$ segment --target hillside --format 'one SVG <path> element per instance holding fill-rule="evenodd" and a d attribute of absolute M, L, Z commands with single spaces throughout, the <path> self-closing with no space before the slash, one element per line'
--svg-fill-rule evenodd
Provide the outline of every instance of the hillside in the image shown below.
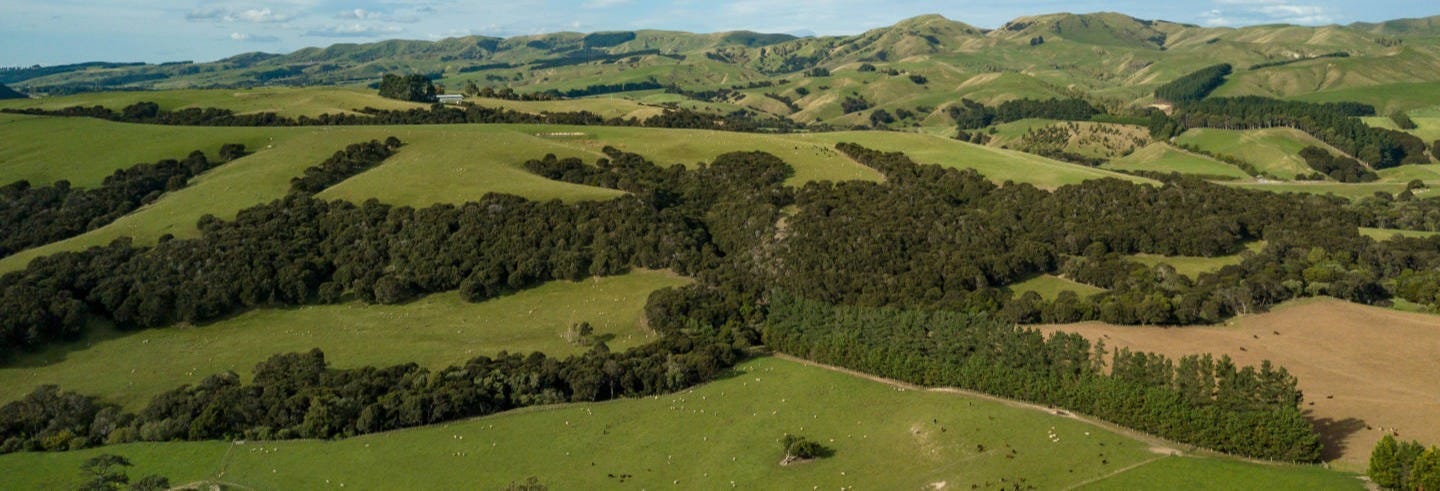
<path fill-rule="evenodd" d="M 1237 28 L 1215 28 L 1139 19 L 1116 13 L 1029 15 L 988 31 L 936 15 L 920 16 L 855 35 L 800 38 L 740 31 L 708 34 L 648 30 L 583 34 L 567 32 L 505 38 L 470 36 L 433 41 L 390 41 L 309 48 L 286 54 L 248 53 L 212 62 L 151 65 L 85 64 L 15 72 L 7 80 L 35 93 L 62 94 L 78 90 L 125 89 L 237 88 L 280 85 L 367 85 L 386 72 L 424 73 L 455 91 L 471 81 L 481 86 L 509 87 L 519 92 L 584 89 L 604 91 L 617 84 L 638 83 L 696 91 L 735 89 L 741 96 L 730 100 L 755 110 L 810 121 L 845 122 L 834 112 L 844 95 L 858 89 L 878 107 L 936 109 L 948 101 L 933 96 L 935 90 L 955 90 L 968 97 L 992 103 L 1007 98 L 1080 94 L 1124 104 L 1144 104 L 1154 87 L 1203 66 L 1224 62 L 1243 68 L 1261 64 L 1268 67 L 1240 70 L 1218 93 L 1297 97 L 1318 92 L 1356 90 L 1399 83 L 1440 82 L 1440 47 L 1432 18 L 1346 26 L 1307 27 L 1276 25 Z M 804 86 L 808 94 L 791 94 L 800 111 L 762 103 L 765 93 L 781 93 Z M 1005 89 L 985 90 L 998 74 L 1007 80 Z M 815 69 L 825 69 L 836 78 L 806 76 Z M 905 78 L 913 74 L 932 80 L 925 84 L 912 83 Z M 855 73 L 863 63 L 879 68 L 878 72 Z"/>
<path fill-rule="evenodd" d="M 1015 483 L 1043 488 L 1095 487 L 1200 473 L 1246 490 L 1298 485 L 1313 489 L 1361 489 L 1361 483 L 1350 475 L 1308 466 L 1269 466 L 1210 456 L 1176 455 L 1159 442 L 1032 407 L 939 390 L 917 390 L 775 358 L 761 358 L 740 365 L 731 377 L 677 394 L 596 404 L 563 405 L 336 441 L 225 442 L 128 444 L 105 450 L 129 457 L 137 465 L 130 475 L 161 472 L 177 483 L 213 480 L 244 488 L 436 489 L 461 481 L 489 490 L 533 476 L 552 489 L 685 487 L 711 489 L 843 487 L 903 489 L 965 489 Z M 0 456 L 0 469 L 17 489 L 68 489 L 82 461 L 98 452 L 89 450 L 46 455 L 22 454 Z M 778 439 L 788 431 L 808 435 L 834 450 L 834 457 L 783 467 Z"/>
<path fill-rule="evenodd" d="M 15 99 L 26 99 L 28 96 L 0 83 L 0 100 Z"/>
<path fill-rule="evenodd" d="M 0 477 L 2 489 L 74 489 L 102 454 L 131 458 L 130 477 L 160 472 L 172 481 L 152 488 L 299 489 L 517 489 L 528 479 L 553 489 L 1361 489 L 1371 447 L 1383 433 L 1440 445 L 1435 366 L 1440 336 L 1440 55 L 1440 17 L 1324 26 L 1205 27 L 1106 13 L 1025 15 L 988 30 L 932 14 L 845 36 L 646 30 L 348 43 L 194 63 L 89 63 L 0 69 L 0 82 L 35 96 L 0 101 Z M 1417 464 L 1410 479 L 1440 479 Z"/>

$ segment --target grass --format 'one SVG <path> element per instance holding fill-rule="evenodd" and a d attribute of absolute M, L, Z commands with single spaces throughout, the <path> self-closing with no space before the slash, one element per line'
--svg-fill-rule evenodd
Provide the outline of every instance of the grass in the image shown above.
<path fill-rule="evenodd" d="M 1183 151 L 1164 143 L 1152 143 L 1127 156 L 1112 161 L 1103 166 L 1105 169 L 1132 171 L 1147 171 L 1167 173 L 1174 172 L 1185 174 L 1225 178 L 1248 179 L 1250 176 L 1235 166 L 1205 156 Z"/>
<path fill-rule="evenodd" d="M 1440 82 L 1412 82 L 1364 86 L 1310 93 L 1293 97 L 1293 99 L 1310 102 L 1357 102 L 1373 105 L 1381 117 L 1397 110 L 1407 111 L 1440 105 Z"/>
<path fill-rule="evenodd" d="M 343 87 L 263 87 L 248 89 L 197 89 L 150 91 L 95 92 L 72 95 L 0 102 L 0 107 L 58 109 L 75 106 L 89 106 L 100 105 L 116 110 L 138 102 L 155 102 L 164 110 L 212 107 L 227 109 L 240 113 L 273 112 L 286 117 L 315 116 L 326 113 L 351 113 L 355 109 L 370 107 L 385 109 L 425 108 L 429 105 L 380 97 L 375 90 Z"/>
<path fill-rule="evenodd" d="M 650 116 L 660 114 L 664 109 L 655 106 L 642 104 L 633 100 L 616 97 L 602 97 L 586 98 L 558 101 L 515 101 L 500 99 L 466 97 L 467 101 L 483 107 L 499 107 L 526 113 L 588 111 L 606 118 L 627 118 L 634 117 L 642 120 Z"/>
<path fill-rule="evenodd" d="M 656 289 L 686 284 L 688 280 L 661 271 L 638 271 L 624 275 L 573 282 L 559 281 L 480 303 L 465 302 L 454 292 L 431 295 L 404 305 L 368 305 L 359 303 L 280 309 L 257 309 L 207 325 L 120 332 L 105 327 L 89 339 L 24 356 L 0 368 L 0 404 L 18 399 L 41 384 L 52 384 L 120 403 L 131 410 L 139 410 L 156 394 L 186 384 L 195 384 L 211 374 L 233 371 L 247 378 L 254 365 L 274 354 L 321 348 L 335 367 L 386 366 L 414 361 L 432 370 L 458 364 L 485 353 L 538 351 L 557 356 L 582 353 L 587 348 L 564 341 L 563 335 L 574 322 L 589 321 L 614 350 L 622 350 L 649 341 L 653 334 L 642 326 L 641 316 L 649 294 Z M 144 376 L 130 376 L 140 369 Z"/>
<path fill-rule="evenodd" d="M 1302 132 L 1287 128 L 1272 128 L 1260 130 L 1191 129 L 1179 136 L 1176 141 L 1181 144 L 1192 145 L 1216 154 L 1232 156 L 1253 164 L 1258 170 L 1283 178 L 1290 179 L 1300 174 L 1309 174 L 1314 172 L 1299 155 L 1300 150 L 1308 146 L 1329 147 L 1325 144 Z"/>
<path fill-rule="evenodd" d="M 1204 482 L 1229 489 L 1273 489 L 1277 483 L 1303 483 L 1307 489 L 1361 489 L 1361 483 L 1350 475 L 1308 467 L 1251 464 L 1217 457 L 1160 457 L 1145 443 L 1078 420 L 983 399 L 944 392 L 909 390 L 777 358 L 759 358 L 740 365 L 736 375 L 677 394 L 642 399 L 544 407 L 452 423 L 332 441 L 146 443 L 53 454 L 25 453 L 0 456 L 0 471 L 12 489 L 73 489 L 81 461 L 103 451 L 126 456 L 136 463 L 132 476 L 162 471 L 178 484 L 216 478 L 251 489 L 367 489 L 436 489 L 463 483 L 469 489 L 494 489 L 533 476 L 552 489 L 654 488 L 713 489 L 833 489 L 848 486 L 870 489 L 916 489 L 942 482 L 950 489 L 999 486 L 1019 479 L 1040 489 L 1059 489 L 1085 483 L 1140 482 L 1151 476 L 1173 480 L 1214 472 Z M 781 468 L 778 438 L 788 432 L 810 437 L 835 451 L 830 458 Z M 1139 481 L 1126 481 L 1130 472 L 1140 472 Z M 1046 435 L 1053 430 L 1061 441 L 1055 443 Z"/>
<path fill-rule="evenodd" d="M 375 90 L 343 87 L 265 87 L 248 89 L 191 89 L 181 90 L 97 92 L 55 97 L 0 102 L 0 107 L 57 109 L 75 106 L 89 106 L 100 105 L 116 110 L 138 102 L 156 102 L 164 111 L 196 107 L 213 107 L 227 109 L 240 113 L 273 112 L 286 117 L 315 116 L 326 113 L 351 113 L 355 109 L 370 107 L 385 109 L 424 108 L 428 105 L 379 97 Z"/>
<path fill-rule="evenodd" d="M 67 179 L 76 187 L 97 187 L 104 178 L 118 169 L 168 158 L 180 159 L 197 149 L 215 158 L 221 145 L 228 143 L 244 143 L 249 150 L 262 149 L 274 138 L 283 139 L 294 131 L 281 128 L 238 128 L 182 127 L 114 123 L 88 118 L 55 118 L 0 114 L 0 157 L 0 185 L 24 179 L 35 185 L 47 184 L 60 179 Z"/>
<path fill-rule="evenodd" d="M 1026 292 L 1034 291 L 1047 301 L 1053 301 L 1063 291 L 1073 291 L 1081 297 L 1087 297 L 1104 292 L 1106 289 L 1101 288 L 1052 275 L 1040 275 L 1021 282 L 1007 286 L 1017 297 Z"/>
<path fill-rule="evenodd" d="M 1194 279 L 1201 273 L 1216 271 L 1225 266 L 1239 264 L 1244 258 L 1244 252 L 1234 255 L 1211 257 L 1189 256 L 1166 256 L 1151 254 L 1135 254 L 1130 256 L 1130 260 L 1151 267 L 1161 264 L 1167 264 L 1175 268 L 1176 272 Z M 1250 252 L 1257 253 L 1265 247 L 1265 241 L 1255 241 L 1246 245 L 1245 249 Z"/>
<path fill-rule="evenodd" d="M 1354 483 L 1336 479 L 1335 472 L 1317 467 L 1299 468 L 1289 468 L 1281 473 L 1265 466 L 1239 462 L 1218 460 L 1208 461 L 1175 457 L 1165 457 L 1115 476 L 1080 486 L 1075 489 L 1090 490 L 1119 490 L 1156 489 L 1177 490 L 1231 488 L 1231 483 L 1240 483 L 1253 489 L 1305 489 L 1310 490 L 1352 488 L 1359 486 L 1357 479 Z"/>
<path fill-rule="evenodd" d="M 1407 238 L 1426 238 L 1440 235 L 1440 232 L 1391 229 L 1360 227 L 1360 234 L 1378 240 L 1388 240 L 1398 235 Z"/>
<path fill-rule="evenodd" d="M 917 162 L 959 168 L 974 169 L 998 184 L 1007 181 L 1029 183 L 1041 188 L 1050 189 L 1094 179 L 1113 178 L 1144 183 L 1153 183 L 1154 181 L 1111 171 L 1062 162 L 1022 152 L 981 146 L 929 134 L 885 132 L 839 132 L 795 136 L 809 141 L 824 142 L 830 145 L 840 142 L 853 142 L 876 150 L 904 152 Z"/>

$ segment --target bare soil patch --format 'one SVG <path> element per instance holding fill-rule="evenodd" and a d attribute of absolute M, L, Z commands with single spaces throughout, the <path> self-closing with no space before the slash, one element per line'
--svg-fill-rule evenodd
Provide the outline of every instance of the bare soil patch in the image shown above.
<path fill-rule="evenodd" d="M 1402 312 L 1330 299 L 1319 299 L 1280 306 L 1267 313 L 1240 317 L 1223 326 L 1170 328 L 1125 326 L 1091 323 L 1036 326 L 1047 332 L 1063 331 L 1079 333 L 1092 340 L 1103 339 L 1110 349 L 1121 347 L 1164 354 L 1172 357 L 1203 353 L 1224 354 L 1244 365 L 1256 365 L 1267 359 L 1295 374 L 1306 399 L 1303 408 L 1325 441 L 1325 457 L 1351 469 L 1365 464 L 1373 446 L 1385 431 L 1430 445 L 1440 444 L 1440 316 Z"/>

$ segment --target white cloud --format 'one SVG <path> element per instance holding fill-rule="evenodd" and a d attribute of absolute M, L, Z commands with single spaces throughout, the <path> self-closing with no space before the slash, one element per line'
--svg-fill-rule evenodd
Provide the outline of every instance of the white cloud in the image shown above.
<path fill-rule="evenodd" d="M 630 0 L 587 0 L 582 3 L 582 7 L 588 9 L 601 9 L 621 6 L 630 3 Z"/>
<path fill-rule="evenodd" d="M 306 36 L 323 37 L 373 37 L 402 32 L 403 28 L 396 26 L 363 24 L 359 23 L 348 23 L 313 29 L 306 32 Z"/>
<path fill-rule="evenodd" d="M 249 42 L 255 42 L 259 43 L 264 42 L 275 42 L 279 40 L 278 37 L 266 35 L 253 35 L 248 33 L 232 32 L 229 36 L 229 38 L 236 41 Z"/>
<path fill-rule="evenodd" d="M 1295 3 L 1289 0 L 1213 0 L 1216 7 L 1200 15 L 1202 22 L 1210 26 L 1222 26 L 1279 23 L 1309 25 L 1332 23 L 1338 21 L 1337 13 L 1330 8 L 1314 5 Z"/>
<path fill-rule="evenodd" d="M 197 21 L 238 22 L 261 23 L 275 23 L 287 21 L 295 16 L 277 12 L 265 6 L 263 8 L 252 8 L 240 10 L 221 8 L 198 9 L 190 11 L 185 16 L 187 20 Z"/>
<path fill-rule="evenodd" d="M 381 14 L 377 12 L 357 8 L 357 9 L 343 11 L 336 16 L 341 19 L 366 20 L 380 18 Z"/>
<path fill-rule="evenodd" d="M 358 8 L 340 12 L 336 17 L 345 20 L 376 21 L 407 23 L 415 23 L 421 21 L 418 14 L 402 13 L 398 11 L 386 13 Z"/>

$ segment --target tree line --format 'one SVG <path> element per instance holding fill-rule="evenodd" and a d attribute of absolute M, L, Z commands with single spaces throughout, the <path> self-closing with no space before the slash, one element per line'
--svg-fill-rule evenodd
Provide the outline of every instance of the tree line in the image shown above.
<path fill-rule="evenodd" d="M 156 200 L 164 193 L 185 188 L 192 177 L 244 154 L 244 144 L 222 144 L 217 161 L 211 161 L 199 150 L 191 152 L 184 160 L 166 159 L 149 164 L 139 164 L 116 171 L 105 178 L 99 187 L 89 189 L 72 187 L 68 180 L 59 180 L 47 186 L 33 186 L 25 179 L 0 187 L 0 257 L 7 256 L 25 249 L 66 239 L 106 225 L 140 207 Z"/>
<path fill-rule="evenodd" d="M 1329 151 L 1313 146 L 1307 146 L 1299 152 L 1299 156 L 1314 170 L 1339 182 L 1354 183 L 1372 182 L 1379 179 L 1378 175 L 1358 161 L 1348 157 L 1332 155 Z"/>
<path fill-rule="evenodd" d="M 1175 103 L 1184 103 L 1202 100 L 1217 88 L 1224 83 L 1225 79 L 1231 72 L 1233 67 L 1229 64 L 1218 64 L 1198 70 L 1171 81 L 1157 88 L 1154 93 L 1157 98 Z"/>
<path fill-rule="evenodd" d="M 987 126 L 1030 118 L 1036 118 L 1079 121 L 1086 121 L 1101 113 L 1101 110 L 1081 99 L 1051 99 L 1045 100 L 1021 99 L 1006 101 L 993 108 L 969 99 L 962 98 L 960 102 L 947 108 L 947 113 L 957 124 L 959 130 L 970 130 L 982 128 Z"/>
<path fill-rule="evenodd" d="M 1298 408 L 1302 398 L 1294 377 L 1266 362 L 1259 367 L 1238 367 L 1227 357 L 1187 356 L 1175 361 L 1160 355 L 1124 350 L 1108 353 L 1102 344 L 1094 346 L 1079 334 L 1057 333 L 1047 337 L 1039 331 L 987 316 L 949 312 L 837 306 L 773 294 L 764 332 L 765 343 L 773 349 L 810 359 L 922 385 L 956 387 L 1073 410 L 1169 439 L 1233 454 L 1279 461 L 1312 462 L 1320 460 L 1320 439 Z"/>
<path fill-rule="evenodd" d="M 675 391 L 715 377 L 739 358 L 739 350 L 716 339 L 674 336 L 621 353 L 612 353 L 602 343 L 584 354 L 555 360 L 540 353 L 523 355 L 501 352 L 493 358 L 483 356 L 434 372 L 411 363 L 386 367 L 331 369 L 320 350 L 275 355 L 255 366 L 252 381 L 246 385 L 234 371 L 210 376 L 194 386 L 186 385 L 158 395 L 140 412 L 125 412 L 116 405 L 44 385 L 19 400 L 0 407 L 0 453 L 23 451 L 61 451 L 140 441 L 162 442 L 175 440 L 338 438 L 481 416 L 533 405 L 601 401 L 621 397 L 637 397 Z"/>
<path fill-rule="evenodd" d="M 402 144 L 396 137 L 390 136 L 383 143 L 377 140 L 349 145 L 344 150 L 338 151 L 321 164 L 304 169 L 304 175 L 291 179 L 291 192 L 315 194 L 342 181 L 380 164 L 392 155 Z"/>

